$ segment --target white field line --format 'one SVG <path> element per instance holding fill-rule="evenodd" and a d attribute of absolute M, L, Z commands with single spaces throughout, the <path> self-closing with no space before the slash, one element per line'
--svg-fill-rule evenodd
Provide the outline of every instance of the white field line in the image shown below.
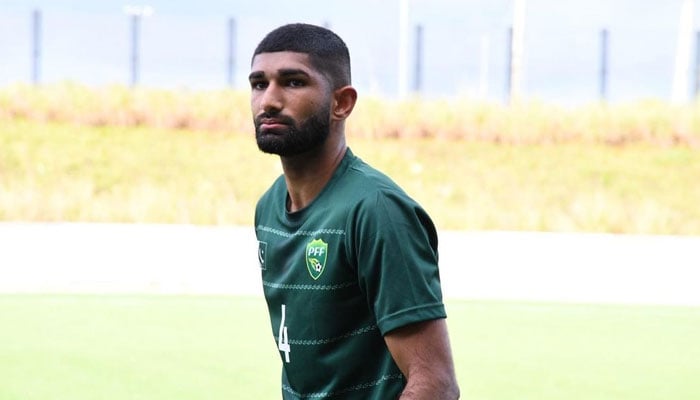
<path fill-rule="evenodd" d="M 0 293 L 149 293 L 262 295 L 256 243 L 252 227 L 203 227 L 180 225 L 96 224 L 65 223 L 48 224 L 0 223 Z M 700 237 L 512 232 L 449 232 L 440 233 L 440 264 L 444 296 L 450 298 L 519 300 L 570 302 L 685 305 L 700 306 Z"/>

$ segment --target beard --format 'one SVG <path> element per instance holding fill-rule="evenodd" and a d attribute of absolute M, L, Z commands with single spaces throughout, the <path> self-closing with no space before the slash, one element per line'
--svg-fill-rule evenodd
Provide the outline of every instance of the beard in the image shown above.
<path fill-rule="evenodd" d="M 264 113 L 260 115 L 254 120 L 257 144 L 259 149 L 263 152 L 286 157 L 302 154 L 321 146 L 326 140 L 329 134 L 330 126 L 330 106 L 326 106 L 311 116 L 299 125 L 293 118 L 279 114 Z M 273 118 L 286 125 L 287 129 L 283 131 L 277 130 L 273 132 L 261 131 L 260 127 L 262 118 Z"/>

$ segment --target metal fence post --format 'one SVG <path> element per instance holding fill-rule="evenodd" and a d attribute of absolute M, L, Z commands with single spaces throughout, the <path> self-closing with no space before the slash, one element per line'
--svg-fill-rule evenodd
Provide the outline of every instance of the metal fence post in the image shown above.
<path fill-rule="evenodd" d="M 135 13 L 131 15 L 131 76 L 130 83 L 132 87 L 138 83 L 139 63 L 139 41 L 140 15 Z"/>
<path fill-rule="evenodd" d="M 236 38 L 236 24 L 235 20 L 232 16 L 228 21 L 228 44 L 227 49 L 228 53 L 227 70 L 227 78 L 228 86 L 232 88 L 235 86 L 235 70 Z"/>
<path fill-rule="evenodd" d="M 130 82 L 132 87 L 136 85 L 139 80 L 140 65 L 139 61 L 140 51 L 139 47 L 140 43 L 140 28 L 142 17 L 146 17 L 150 16 L 154 13 L 154 9 L 150 6 L 145 5 L 137 6 L 130 5 L 124 7 L 124 12 L 130 16 L 131 26 L 131 53 L 130 57 L 131 63 L 131 78 Z"/>
<path fill-rule="evenodd" d="M 607 29 L 602 29 L 600 33 L 600 53 L 599 90 L 599 97 L 601 101 L 607 100 L 608 81 L 608 46 L 609 34 Z"/>
<path fill-rule="evenodd" d="M 511 99 L 512 77 L 513 63 L 512 51 L 513 41 L 513 27 L 509 26 L 507 33 L 507 41 L 506 68 L 505 87 L 506 103 L 509 103 Z"/>
<path fill-rule="evenodd" d="M 698 100 L 698 95 L 700 95 L 700 31 L 697 31 L 696 33 L 695 68 L 694 79 L 695 77 L 694 95 L 694 99 Z"/>
<path fill-rule="evenodd" d="M 422 66 L 423 54 L 423 28 L 420 24 L 415 27 L 415 57 L 414 80 L 414 85 L 413 89 L 415 93 L 420 93 L 422 89 L 422 76 L 423 70 Z"/>
<path fill-rule="evenodd" d="M 32 82 L 35 85 L 39 84 L 40 80 L 41 51 L 41 10 L 35 9 L 32 13 L 32 64 L 31 62 L 32 68 L 31 72 Z"/>

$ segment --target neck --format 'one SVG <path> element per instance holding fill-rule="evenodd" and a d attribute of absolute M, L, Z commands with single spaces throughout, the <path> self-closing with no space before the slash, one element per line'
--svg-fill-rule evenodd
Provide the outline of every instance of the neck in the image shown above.
<path fill-rule="evenodd" d="M 293 212 L 303 209 L 313 201 L 330 180 L 346 152 L 347 148 L 345 141 L 334 141 L 330 139 L 320 147 L 303 154 L 291 157 L 282 157 L 281 160 L 289 195 L 289 200 L 287 205 L 288 211 Z"/>

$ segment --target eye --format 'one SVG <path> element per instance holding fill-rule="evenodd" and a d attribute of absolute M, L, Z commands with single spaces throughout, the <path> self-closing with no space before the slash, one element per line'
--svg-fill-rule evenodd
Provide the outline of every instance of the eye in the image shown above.
<path fill-rule="evenodd" d="M 267 86 L 267 82 L 263 81 L 251 81 L 250 83 L 252 91 L 253 90 L 262 90 L 266 88 Z"/>
<path fill-rule="evenodd" d="M 286 83 L 291 87 L 301 87 L 306 86 L 306 84 L 303 80 L 297 79 L 291 79 Z"/>

